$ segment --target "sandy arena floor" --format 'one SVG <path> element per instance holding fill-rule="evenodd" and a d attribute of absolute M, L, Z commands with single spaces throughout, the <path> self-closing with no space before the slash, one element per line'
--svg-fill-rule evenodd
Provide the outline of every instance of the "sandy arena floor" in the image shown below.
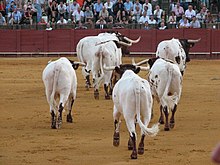
<path fill-rule="evenodd" d="M 84 87 L 84 81 L 81 73 L 81 69 L 77 70 L 78 84 L 77 98 L 74 104 L 73 110 L 74 120 L 72 124 L 66 122 L 66 115 L 64 112 L 62 129 L 56 130 L 50 129 L 50 116 L 48 103 L 46 101 L 43 83 L 41 77 L 42 71 L 50 58 L 0 58 L 0 64 L 0 165 L 7 165 L 35 164 L 44 165 L 60 164 L 65 165 L 119 165 L 130 164 L 139 165 L 143 164 L 166 165 L 208 165 L 213 164 L 210 159 L 210 154 L 213 148 L 220 140 L 220 61 L 203 61 L 193 60 L 188 64 L 183 83 L 183 91 L 176 115 L 176 125 L 174 129 L 168 132 L 163 131 L 163 126 L 160 126 L 160 132 L 155 138 L 147 137 L 145 140 L 145 155 L 139 155 L 137 160 L 130 160 L 131 151 L 127 150 L 128 134 L 124 119 L 122 121 L 120 147 L 114 147 L 112 146 L 113 126 L 112 109 L 113 105 L 112 100 L 104 100 L 104 93 L 102 87 L 99 101 L 93 98 L 93 90 L 86 91 Z M 155 114 L 151 124 L 157 122 L 159 115 L 159 106 L 155 103 L 154 110 Z M 137 126 L 138 138 L 138 143 L 140 138 L 140 130 Z M 141 72 L 139 76 L 146 77 L 146 72 Z M 130 58 L 126 57 L 123 61 L 130 62 Z M 144 58 L 137 58 L 138 61 Z"/>

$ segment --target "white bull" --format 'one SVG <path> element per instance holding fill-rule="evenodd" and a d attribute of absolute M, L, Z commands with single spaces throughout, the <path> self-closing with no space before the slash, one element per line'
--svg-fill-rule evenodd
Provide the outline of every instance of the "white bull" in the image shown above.
<path fill-rule="evenodd" d="M 162 59 L 156 59 L 156 61 L 150 63 L 154 63 L 153 64 L 150 70 L 148 79 L 150 83 L 152 94 L 158 101 L 159 102 L 161 106 L 160 107 L 161 115 L 159 121 L 162 124 L 164 124 L 164 120 L 163 113 L 164 112 L 166 120 L 165 121 L 165 126 L 164 130 L 168 132 L 169 128 L 173 128 L 175 124 L 174 116 L 177 109 L 177 105 L 180 99 L 182 90 L 182 75 L 177 65 L 170 62 L 168 62 Z M 172 114 L 171 119 L 170 117 L 170 122 L 169 124 L 168 118 L 169 114 L 169 110 L 171 110 Z M 152 60 L 151 58 L 149 61 Z"/>
<path fill-rule="evenodd" d="M 127 65 L 121 65 L 115 69 L 118 74 L 122 75 L 120 80 L 116 83 L 113 90 L 113 94 L 114 110 L 113 114 L 115 129 L 114 131 L 113 142 L 114 147 L 119 145 L 119 128 L 121 123 L 120 118 L 121 114 L 123 114 L 130 136 L 128 144 L 128 149 L 133 149 L 131 156 L 131 159 L 137 159 L 137 154 L 136 143 L 137 135 L 135 129 L 135 125 L 136 119 L 141 129 L 141 133 L 142 137 L 138 149 L 138 154 L 144 154 L 144 141 L 145 135 L 154 136 L 158 133 L 159 129 L 158 124 L 156 124 L 151 128 L 147 127 L 150 121 L 151 117 L 151 111 L 153 102 L 151 93 L 150 86 L 147 80 L 141 78 L 137 74 L 142 68 L 131 65 L 125 64 Z M 115 68 L 114 67 L 109 67 L 109 69 L 111 68 Z M 106 68 L 108 67 L 103 67 Z M 142 116 L 142 121 L 141 119 Z"/>
<path fill-rule="evenodd" d="M 188 62 L 190 61 L 189 54 L 189 49 L 194 46 L 194 44 L 200 41 L 200 39 L 196 40 L 178 39 L 173 38 L 170 40 L 165 40 L 160 42 L 157 47 L 156 53 L 156 57 L 160 57 L 161 58 L 170 60 L 178 65 L 181 72 L 183 74 L 186 68 L 186 62 Z"/>
<path fill-rule="evenodd" d="M 122 52 L 121 47 L 123 46 L 127 47 L 132 45 L 132 43 L 136 43 L 139 42 L 140 38 L 134 41 L 129 39 L 125 37 L 120 34 L 112 33 L 103 33 L 98 36 L 92 36 L 81 39 L 77 45 L 77 56 L 80 61 L 86 63 L 85 72 L 83 71 L 85 73 L 87 72 L 86 78 L 88 86 L 89 85 L 90 85 L 89 78 L 89 74 L 90 70 L 92 73 L 94 84 L 95 89 L 94 90 L 94 95 L 97 100 L 99 96 L 99 93 L 98 91 L 101 80 L 104 78 L 105 98 L 109 99 L 108 87 L 111 79 L 112 72 L 106 71 L 105 73 L 102 69 L 102 67 L 105 63 L 107 66 L 112 65 L 116 66 L 122 63 Z M 127 43 L 121 40 L 124 40 L 128 42 L 129 43 Z"/>
<path fill-rule="evenodd" d="M 56 129 L 56 128 L 60 128 L 62 123 L 62 112 L 65 105 L 69 112 L 67 116 L 67 122 L 72 122 L 72 117 L 71 112 L 73 103 L 76 98 L 77 84 L 77 79 L 76 74 L 74 69 L 77 69 L 80 63 L 71 61 L 64 57 L 63 57 L 55 61 L 51 62 L 50 61 L 43 71 L 42 75 L 42 79 L 45 86 L 45 91 L 47 100 L 50 107 L 51 119 L 51 128 Z M 56 116 L 58 110 L 59 115 L 58 116 L 58 120 L 56 121 Z M 56 127 L 56 123 L 57 122 L 57 125 Z"/>

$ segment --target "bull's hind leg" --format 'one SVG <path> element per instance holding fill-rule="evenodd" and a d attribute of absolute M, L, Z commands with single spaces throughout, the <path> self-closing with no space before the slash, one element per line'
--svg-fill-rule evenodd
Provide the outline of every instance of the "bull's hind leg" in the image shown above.
<path fill-rule="evenodd" d="M 164 120 L 163 109 L 162 105 L 160 105 L 160 115 L 159 122 L 160 124 L 164 124 Z"/>
<path fill-rule="evenodd" d="M 66 118 L 67 122 L 72 123 L 73 121 L 72 115 L 71 114 L 72 108 L 74 101 L 73 97 L 72 96 L 70 100 L 69 98 L 68 107 L 69 113 L 67 115 L 67 120 Z"/>
<path fill-rule="evenodd" d="M 57 128 L 61 128 L 62 122 L 62 112 L 64 108 L 64 105 L 61 103 L 60 102 L 58 113 L 57 127 Z"/>
<path fill-rule="evenodd" d="M 172 115 L 170 119 L 170 127 L 171 129 L 174 128 L 175 124 L 175 121 L 174 116 L 177 109 L 177 105 L 175 104 L 173 109 L 172 110 Z"/>
<path fill-rule="evenodd" d="M 120 133 L 119 135 L 120 123 L 119 119 L 121 115 L 121 114 L 116 108 L 114 105 L 113 119 L 114 117 L 114 130 L 113 141 L 113 145 L 117 147 L 118 145 L 119 147 L 120 141 Z"/>
<path fill-rule="evenodd" d="M 136 142 L 136 138 L 135 133 L 134 134 L 133 132 L 131 137 L 133 144 L 133 148 L 131 156 L 130 154 L 131 159 L 137 159 L 137 155 Z"/>
<path fill-rule="evenodd" d="M 108 88 L 109 88 L 107 84 L 104 84 L 105 95 L 105 99 L 110 99 L 110 94 L 109 96 Z"/>
<path fill-rule="evenodd" d="M 52 111 L 52 107 L 50 111 L 51 115 L 51 127 L 52 129 L 56 129 L 56 115 L 54 111 L 53 109 Z"/>
<path fill-rule="evenodd" d="M 141 138 L 141 140 L 139 144 L 138 150 L 138 154 L 142 155 L 143 153 L 144 155 L 144 143 L 145 135 L 143 134 Z"/>
<path fill-rule="evenodd" d="M 168 120 L 169 114 L 167 106 L 165 106 L 164 108 L 163 106 L 163 111 L 165 115 L 165 119 L 166 118 L 164 130 L 167 131 L 169 131 L 169 121 Z"/>

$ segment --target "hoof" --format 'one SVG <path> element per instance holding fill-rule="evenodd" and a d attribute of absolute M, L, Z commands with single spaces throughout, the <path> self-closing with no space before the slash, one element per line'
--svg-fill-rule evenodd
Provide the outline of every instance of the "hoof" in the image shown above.
<path fill-rule="evenodd" d="M 169 127 L 165 127 L 164 130 L 165 131 L 169 131 L 170 130 Z"/>
<path fill-rule="evenodd" d="M 108 95 L 106 95 L 105 98 L 106 100 L 110 100 L 110 96 Z"/>
<path fill-rule="evenodd" d="M 72 123 L 73 121 L 72 116 L 68 114 L 67 117 L 67 122 Z"/>
<path fill-rule="evenodd" d="M 133 151 L 130 157 L 132 158 L 130 159 L 137 159 L 137 152 L 135 152 Z"/>
<path fill-rule="evenodd" d="M 138 149 L 138 153 L 139 155 L 143 155 L 144 153 L 144 147 L 139 147 Z"/>
<path fill-rule="evenodd" d="M 94 97 L 97 101 L 99 98 L 99 91 L 97 90 L 98 91 L 94 91 Z"/>
<path fill-rule="evenodd" d="M 93 97 L 97 100 L 99 100 L 99 96 L 95 96 Z"/>
<path fill-rule="evenodd" d="M 119 132 L 117 133 L 115 132 L 113 136 L 113 146 L 118 147 L 119 146 L 120 138 Z"/>
<path fill-rule="evenodd" d="M 175 123 L 173 122 L 170 123 L 170 128 L 173 129 L 175 125 Z"/>
<path fill-rule="evenodd" d="M 56 129 L 56 125 L 51 125 L 51 129 Z"/>

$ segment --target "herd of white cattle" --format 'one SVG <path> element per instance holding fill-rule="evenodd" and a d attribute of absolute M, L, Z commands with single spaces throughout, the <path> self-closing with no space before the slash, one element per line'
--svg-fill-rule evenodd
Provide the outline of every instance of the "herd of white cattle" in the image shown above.
<path fill-rule="evenodd" d="M 50 107 L 51 119 L 51 128 L 55 129 L 61 127 L 62 121 L 62 112 L 65 106 L 68 111 L 67 118 L 67 122 L 72 122 L 72 117 L 71 112 L 74 101 L 76 99 L 77 87 L 77 78 L 75 70 L 82 65 L 82 73 L 86 81 L 86 89 L 90 89 L 92 84 L 94 88 L 94 95 L 95 99 L 99 99 L 99 90 L 100 84 L 104 84 L 105 95 L 105 99 L 110 99 L 111 94 L 114 105 L 113 111 L 114 125 L 113 145 L 118 147 L 120 139 L 119 129 L 120 127 L 120 116 L 123 115 L 130 135 L 128 143 L 128 149 L 132 150 L 131 159 L 137 159 L 137 154 L 144 154 L 144 140 L 145 136 L 155 136 L 159 130 L 159 124 L 165 124 L 164 130 L 167 131 L 174 127 L 175 123 L 174 117 L 181 95 L 183 74 L 186 68 L 186 62 L 190 62 L 189 53 L 189 49 L 201 39 L 196 40 L 178 39 L 165 40 L 159 43 L 157 49 L 155 58 L 147 59 L 137 63 L 133 59 L 132 64 L 122 64 L 122 54 L 129 53 L 128 49 L 131 45 L 140 41 L 140 37 L 135 40 L 130 39 L 117 32 L 102 33 L 97 36 L 91 36 L 81 39 L 78 43 L 76 49 L 79 62 L 75 62 L 63 57 L 55 61 L 49 61 L 43 72 L 42 77 L 45 87 L 46 97 Z M 160 103 L 160 115 L 159 122 L 148 128 L 151 118 L 154 98 Z M 136 143 L 137 135 L 135 129 L 136 123 L 141 127 L 141 140 L 137 150 Z M 148 75 L 145 79 L 137 75 L 142 70 L 149 71 Z M 90 82 L 90 72 L 92 75 L 93 83 Z M 169 120 L 169 112 L 173 113 Z M 145 67 L 140 65 L 146 64 Z"/>

